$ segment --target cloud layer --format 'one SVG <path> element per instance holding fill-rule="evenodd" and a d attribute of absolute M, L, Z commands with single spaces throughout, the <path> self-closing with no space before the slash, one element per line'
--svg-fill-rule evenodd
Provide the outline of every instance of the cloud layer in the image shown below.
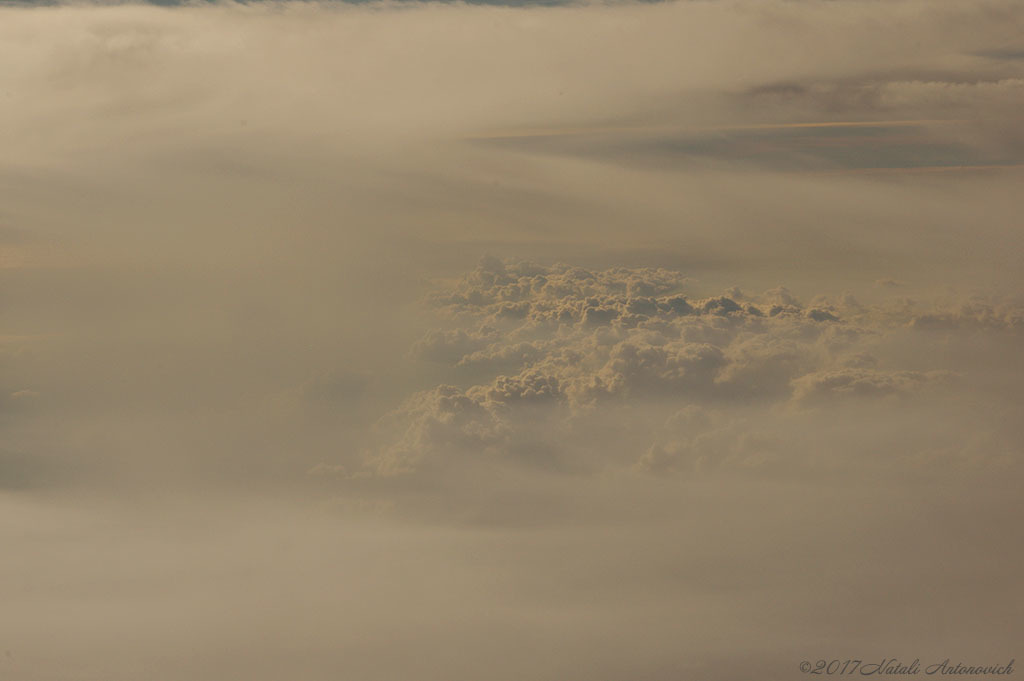
<path fill-rule="evenodd" d="M 989 664 L 1017 654 L 1021 628 L 1020 456 L 1024 433 L 1021 196 L 1024 7 L 1019 2 L 714 0 L 710 2 L 588 3 L 525 7 L 439 3 L 10 4 L 0 7 L 0 294 L 0 677 L 30 681 L 167 679 L 446 681 L 785 678 L 832 650 L 867 659 L 908 655 Z"/>

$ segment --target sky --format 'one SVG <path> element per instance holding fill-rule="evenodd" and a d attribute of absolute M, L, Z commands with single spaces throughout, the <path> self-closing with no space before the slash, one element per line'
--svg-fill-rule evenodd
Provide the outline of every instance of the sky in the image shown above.
<path fill-rule="evenodd" d="M 1024 398 L 1024 195 L 1024 6 L 1015 0 L 769 0 L 467 4 L 426 2 L 0 3 L 0 626 L 0 677 L 24 680 L 551 681 L 797 679 L 802 661 L 848 660 L 997 665 L 1020 655 Z"/>

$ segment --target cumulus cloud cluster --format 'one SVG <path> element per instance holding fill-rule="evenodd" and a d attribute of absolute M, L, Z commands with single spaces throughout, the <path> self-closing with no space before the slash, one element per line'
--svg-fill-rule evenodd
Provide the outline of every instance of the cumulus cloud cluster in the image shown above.
<path fill-rule="evenodd" d="M 1021 306 L 1011 301 L 976 300 L 925 306 L 902 299 L 866 306 L 851 295 L 816 298 L 804 305 L 782 286 L 751 296 L 735 288 L 713 296 L 695 294 L 695 283 L 680 272 L 656 268 L 592 270 L 562 264 L 546 265 L 487 257 L 476 269 L 427 298 L 448 327 L 431 329 L 412 348 L 419 361 L 444 363 L 462 383 L 441 385 L 414 395 L 377 425 L 384 441 L 368 455 L 369 470 L 383 475 L 446 468 L 469 459 L 500 462 L 552 459 L 548 464 L 592 471 L 608 464 L 664 470 L 686 449 L 701 448 L 707 451 L 693 459 L 706 466 L 724 462 L 744 464 L 807 456 L 792 434 L 843 414 L 885 419 L 886 410 L 905 411 L 950 400 L 964 379 L 958 365 L 930 348 L 950 341 L 934 335 L 935 330 L 980 329 L 1012 343 L 1019 341 Z M 912 451 L 890 451 L 894 460 L 919 462 L 935 443 L 926 438 Z M 895 349 L 918 343 L 924 363 L 903 357 Z M 596 446 L 594 433 L 603 433 L 605 446 Z M 686 441 L 681 443 L 679 423 L 685 423 Z M 609 456 L 607 443 L 620 450 Z"/>

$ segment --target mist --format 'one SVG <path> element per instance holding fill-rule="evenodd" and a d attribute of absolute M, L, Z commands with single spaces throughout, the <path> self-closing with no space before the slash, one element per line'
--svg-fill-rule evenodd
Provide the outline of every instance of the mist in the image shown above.
<path fill-rule="evenodd" d="M 21 679 L 552 679 L 798 678 L 801 661 L 827 658 L 1004 664 L 1019 652 L 1021 531 L 1022 282 L 1021 194 L 1024 12 L 1016 2 L 710 2 L 471 5 L 456 3 L 11 4 L 0 15 L 0 499 L 4 556 L 0 561 L 0 676 Z"/>

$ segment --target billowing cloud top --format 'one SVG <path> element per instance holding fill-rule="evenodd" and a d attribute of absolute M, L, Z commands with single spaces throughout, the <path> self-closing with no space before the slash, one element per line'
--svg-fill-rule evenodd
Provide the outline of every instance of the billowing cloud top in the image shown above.
<path fill-rule="evenodd" d="M 501 466 L 512 462 L 560 470 L 593 471 L 611 465 L 665 471 L 728 466 L 814 468 L 822 465 L 857 466 L 865 462 L 836 455 L 852 443 L 831 441 L 829 453 L 808 451 L 807 439 L 827 438 L 824 424 L 870 418 L 875 429 L 873 448 L 887 453 L 872 465 L 949 467 L 1005 464 L 1013 439 L 990 422 L 950 438 L 950 428 L 966 428 L 967 422 L 935 424 L 944 441 L 912 428 L 901 429 L 898 437 L 912 440 L 899 448 L 878 432 L 879 422 L 924 409 L 949 410 L 966 384 L 977 391 L 979 362 L 927 351 L 928 346 L 982 333 L 1003 343 L 1016 344 L 1024 327 L 1024 309 L 1013 303 L 976 300 L 921 309 L 904 301 L 867 307 L 848 294 L 802 304 L 782 286 L 751 297 L 734 288 L 716 296 L 694 295 L 691 281 L 678 272 L 651 268 L 593 271 L 561 264 L 550 266 L 487 257 L 471 273 L 427 298 L 449 325 L 429 331 L 412 348 L 417 360 L 447 364 L 460 385 L 443 385 L 414 395 L 377 425 L 384 442 L 369 452 L 369 471 L 386 475 L 458 467 L 471 457 Z M 984 455 L 970 449 L 980 430 L 993 444 Z M 914 343 L 926 350 L 916 360 L 902 357 Z M 974 419 L 969 412 L 955 418 Z"/>

